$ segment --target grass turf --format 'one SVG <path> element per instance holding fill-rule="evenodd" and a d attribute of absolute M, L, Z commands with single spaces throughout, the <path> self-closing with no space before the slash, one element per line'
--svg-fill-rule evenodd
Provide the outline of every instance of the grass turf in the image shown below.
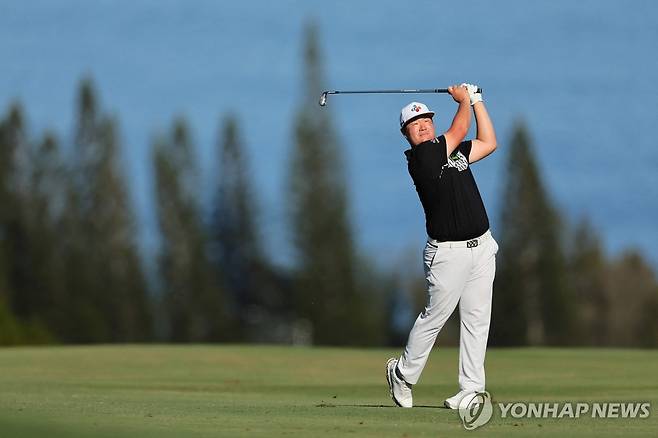
<path fill-rule="evenodd" d="M 488 389 L 496 402 L 519 401 L 577 402 L 651 401 L 651 415 L 645 419 L 593 419 L 585 416 L 577 419 L 501 419 L 497 408 L 490 423 L 474 432 L 464 430 L 456 412 L 442 408 L 442 400 L 456 392 L 458 350 L 440 347 L 433 352 L 421 380 L 414 388 L 415 409 L 396 409 L 389 397 L 384 372 L 386 358 L 399 354 L 399 350 L 277 347 L 265 346 L 190 346 L 132 345 L 118 346 L 15 348 L 0 349 L 0 437 L 137 436 L 141 437 L 266 436 L 348 436 L 403 437 L 484 434 L 488 436 L 654 436 L 658 428 L 658 351 L 598 349 L 489 349 L 487 357 Z"/>

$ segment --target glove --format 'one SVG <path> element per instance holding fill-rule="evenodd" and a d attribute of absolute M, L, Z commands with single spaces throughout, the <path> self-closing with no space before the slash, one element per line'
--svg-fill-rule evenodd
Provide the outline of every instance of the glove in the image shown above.
<path fill-rule="evenodd" d="M 478 92 L 478 86 L 473 84 L 463 83 L 461 85 L 466 87 L 469 94 L 470 100 L 470 104 L 473 105 L 478 102 L 482 102 L 483 101 L 481 93 Z"/>

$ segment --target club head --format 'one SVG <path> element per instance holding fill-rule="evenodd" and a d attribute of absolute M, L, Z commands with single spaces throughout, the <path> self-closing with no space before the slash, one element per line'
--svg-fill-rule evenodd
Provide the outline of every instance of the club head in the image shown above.
<path fill-rule="evenodd" d="M 327 99 L 328 95 L 327 91 L 323 92 L 321 96 L 319 101 L 319 105 L 323 107 L 326 106 Z"/>

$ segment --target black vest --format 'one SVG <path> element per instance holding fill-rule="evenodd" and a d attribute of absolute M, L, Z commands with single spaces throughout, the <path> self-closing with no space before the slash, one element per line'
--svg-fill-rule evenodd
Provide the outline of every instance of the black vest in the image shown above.
<path fill-rule="evenodd" d="M 473 239 L 485 233 L 489 228 L 489 222 L 484 205 L 468 162 L 471 146 L 471 141 L 462 142 L 453 152 L 448 160 L 446 152 L 446 143 L 444 135 L 433 140 L 424 142 L 405 151 L 408 164 L 408 168 L 425 213 L 428 236 L 439 241 L 459 241 Z"/>

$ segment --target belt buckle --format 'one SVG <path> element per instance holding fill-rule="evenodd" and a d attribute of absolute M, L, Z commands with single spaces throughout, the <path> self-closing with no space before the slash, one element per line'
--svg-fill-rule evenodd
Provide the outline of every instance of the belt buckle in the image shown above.
<path fill-rule="evenodd" d="M 477 247 L 479 243 L 478 240 L 479 239 L 474 239 L 466 242 L 467 249 L 468 248 L 472 248 Z"/>

